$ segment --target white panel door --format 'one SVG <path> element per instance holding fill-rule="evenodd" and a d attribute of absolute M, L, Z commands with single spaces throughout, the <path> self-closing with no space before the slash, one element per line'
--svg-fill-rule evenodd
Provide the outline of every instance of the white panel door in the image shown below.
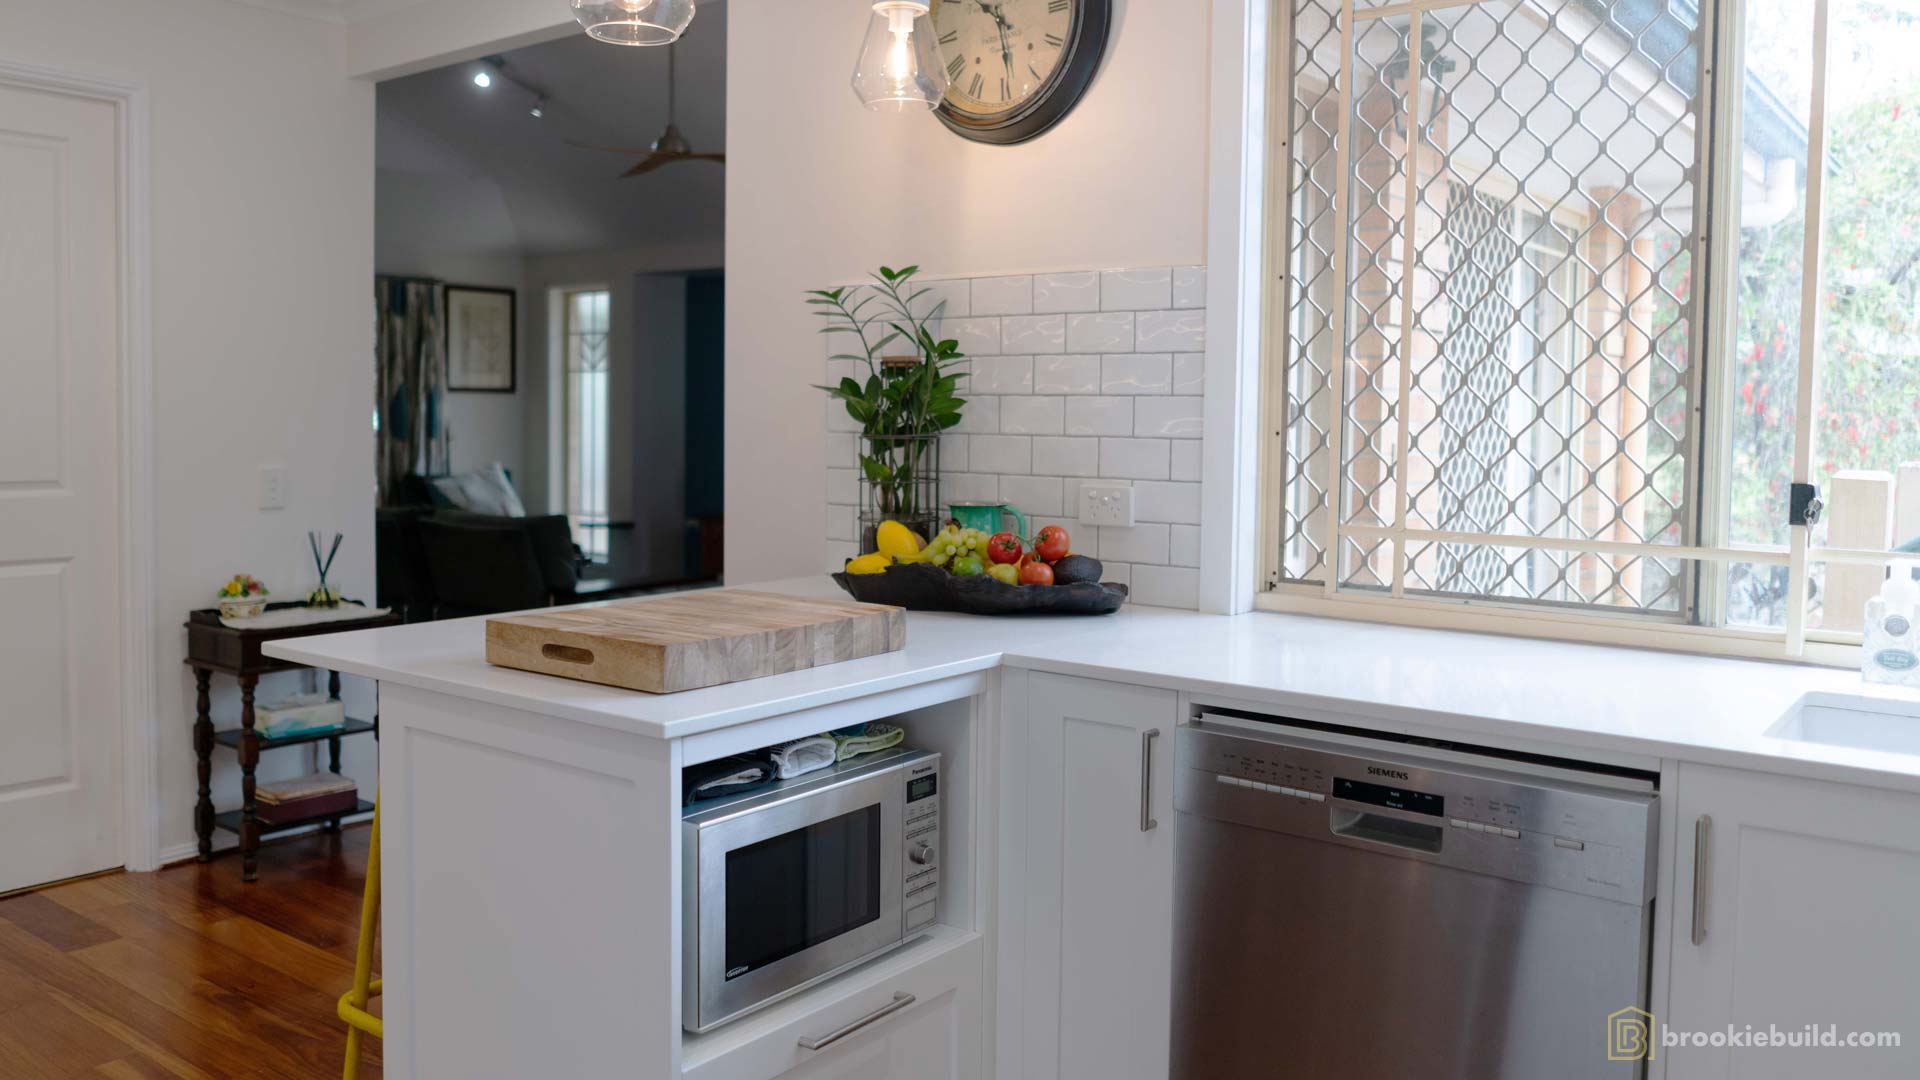
<path fill-rule="evenodd" d="M 120 338 L 117 114 L 113 105 L 54 93 L 0 85 L 0 892 L 103 869 L 122 863 L 119 763 L 120 706 L 118 392 Z"/>
<path fill-rule="evenodd" d="M 1689 764 L 1679 774 L 1680 835 L 1669 1002 L 1660 1021 L 1668 1032 L 1780 1032 L 1785 1039 L 1805 1034 L 1808 1024 L 1843 1041 L 1850 1032 L 1899 1032 L 1901 1046 L 1661 1046 L 1668 1080 L 1909 1080 L 1920 1073 L 1920 796 Z"/>
<path fill-rule="evenodd" d="M 1020 1017 L 1019 1037 L 1023 1080 L 1166 1080 L 1169 1068 L 1173 918 L 1173 749 L 1178 697 L 1169 691 L 1035 672 L 1028 677 L 1027 715 L 1010 729 L 1025 740 L 1025 923 Z"/>

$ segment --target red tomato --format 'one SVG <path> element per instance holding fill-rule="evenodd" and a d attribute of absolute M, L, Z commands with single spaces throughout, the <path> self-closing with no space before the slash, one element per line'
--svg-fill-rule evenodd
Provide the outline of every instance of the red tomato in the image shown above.
<path fill-rule="evenodd" d="M 1053 568 L 1044 562 L 1034 559 L 1028 559 L 1020 565 L 1020 581 L 1022 585 L 1052 585 L 1054 581 Z"/>
<path fill-rule="evenodd" d="M 991 561 L 998 564 L 1018 563 L 1024 554 L 1024 546 L 1018 537 L 1009 532 L 1000 532 L 993 535 L 988 542 L 986 552 Z"/>
<path fill-rule="evenodd" d="M 1048 525 L 1039 532 L 1034 541 L 1034 553 L 1047 563 L 1053 563 L 1070 553 L 1070 540 L 1067 530 L 1057 525 Z"/>

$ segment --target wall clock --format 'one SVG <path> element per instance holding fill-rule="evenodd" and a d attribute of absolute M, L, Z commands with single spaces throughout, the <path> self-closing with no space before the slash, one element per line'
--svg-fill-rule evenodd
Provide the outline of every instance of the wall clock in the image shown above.
<path fill-rule="evenodd" d="M 1110 25 L 1111 0 L 933 0 L 932 17 L 951 84 L 936 112 L 948 128 L 969 139 L 992 144 L 1014 144 L 1034 138 L 1058 123 L 1084 95 L 1100 64 Z"/>

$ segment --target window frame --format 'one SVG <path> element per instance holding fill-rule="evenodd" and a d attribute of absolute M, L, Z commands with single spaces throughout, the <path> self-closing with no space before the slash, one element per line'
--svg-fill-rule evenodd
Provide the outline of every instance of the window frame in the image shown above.
<path fill-rule="evenodd" d="M 1287 581 L 1282 576 L 1288 400 L 1293 222 L 1289 201 L 1295 180 L 1292 18 L 1296 0 L 1270 0 L 1264 9 L 1265 75 L 1247 94 L 1264 91 L 1264 182 L 1246 198 L 1258 201 L 1263 222 L 1256 259 L 1261 269 L 1259 336 L 1245 352 L 1257 367 L 1257 442 L 1253 449 L 1257 497 L 1254 609 L 1658 648 L 1709 654 L 1856 666 L 1861 634 L 1808 629 L 1806 602 L 1787 603 L 1785 629 L 1724 626 L 1726 575 L 1735 564 L 1788 567 L 1788 597 L 1803 597 L 1815 565 L 1887 564 L 1892 553 L 1813 546 L 1810 526 L 1791 526 L 1785 547 L 1735 545 L 1728 542 L 1732 365 L 1724 363 L 1737 299 L 1731 286 L 1737 238 L 1737 207 L 1746 5 L 1735 0 L 1705 0 L 1700 7 L 1702 111 L 1694 138 L 1699 169 L 1694 235 L 1686 238 L 1703 294 L 1693 318 L 1689 411 L 1691 544 L 1664 545 L 1407 530 L 1403 513 L 1391 531 L 1420 541 L 1449 538 L 1511 548 L 1647 555 L 1684 560 L 1691 594 L 1675 617 L 1497 599 L 1409 595 L 1404 588 L 1407 543 L 1395 541 L 1393 587 L 1388 593 L 1340 587 L 1340 542 L 1355 529 L 1340 520 L 1347 337 L 1348 242 L 1332 250 L 1332 275 L 1340 294 L 1333 314 L 1333 346 L 1340 357 L 1329 370 L 1328 492 L 1325 571 L 1322 582 Z M 1803 291 L 1792 482 L 1809 483 L 1820 304 L 1830 0 L 1815 0 Z M 1350 195 L 1350 143 L 1354 3 L 1344 0 L 1336 14 L 1341 53 L 1334 220 L 1342 227 Z M 1470 6 L 1480 0 L 1409 0 L 1365 9 L 1367 19 L 1408 14 L 1415 39 L 1425 12 Z M 1407 108 L 1417 113 L 1422 88 L 1417 82 Z M 1407 460 L 1403 427 L 1396 462 Z"/>
<path fill-rule="evenodd" d="M 556 389 L 558 468 L 557 502 L 563 515 L 568 516 L 570 528 L 579 530 L 586 515 L 575 513 L 572 494 L 577 463 L 572 447 L 576 417 L 572 408 L 572 381 L 577 373 L 572 370 L 574 339 L 586 332 L 575 329 L 574 300 L 580 296 L 605 295 L 608 309 L 608 324 L 601 332 L 608 337 L 607 377 L 610 383 L 613 355 L 611 344 L 611 319 L 612 289 L 602 283 L 554 288 L 553 293 L 556 321 L 554 366 L 557 377 Z M 585 541 L 576 531 L 575 542 L 593 563 L 604 564 L 610 555 L 609 541 L 611 485 L 602 495 L 603 511 L 598 544 Z M 602 483 L 610 483 L 611 436 L 609 431 L 607 446 L 603 447 Z"/>

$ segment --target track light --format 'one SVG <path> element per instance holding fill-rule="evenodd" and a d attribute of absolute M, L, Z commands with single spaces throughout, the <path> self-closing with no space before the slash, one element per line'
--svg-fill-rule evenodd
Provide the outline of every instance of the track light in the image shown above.
<path fill-rule="evenodd" d="M 529 111 L 531 116 L 537 119 L 544 117 L 544 106 L 546 102 L 546 97 L 542 95 L 536 98 Z"/>
<path fill-rule="evenodd" d="M 493 80 L 491 75 L 486 69 L 481 69 L 473 75 L 472 80 L 475 86 L 484 89 L 489 88 L 492 84 Z"/>

